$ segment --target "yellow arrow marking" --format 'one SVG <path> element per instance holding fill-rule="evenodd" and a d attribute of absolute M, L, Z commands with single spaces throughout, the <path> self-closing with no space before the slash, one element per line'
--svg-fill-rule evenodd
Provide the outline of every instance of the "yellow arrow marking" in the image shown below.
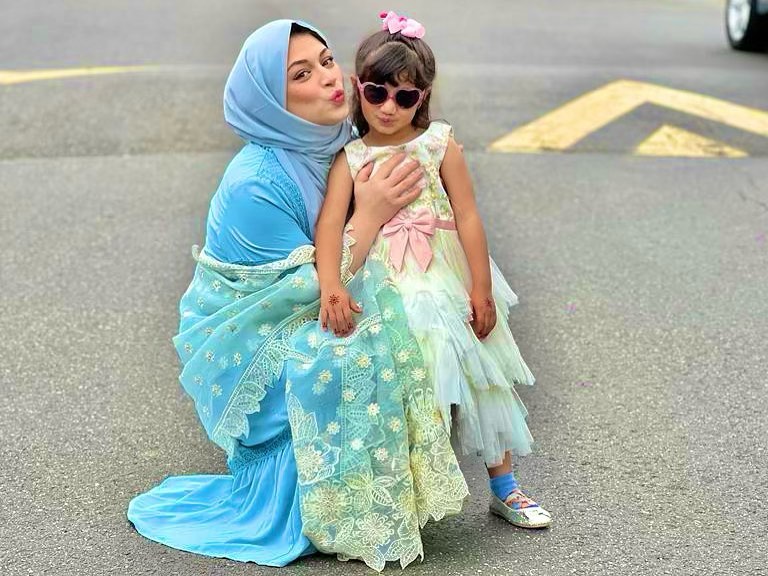
<path fill-rule="evenodd" d="M 654 156 L 701 157 L 711 157 L 715 156 L 736 158 L 749 156 L 742 150 L 728 146 L 722 143 L 673 126 L 664 125 L 655 132 L 635 149 L 635 153 L 639 155 Z"/>
<path fill-rule="evenodd" d="M 155 70 L 159 68 L 155 66 L 124 66 L 120 67 L 95 67 L 63 69 L 25 70 L 14 71 L 4 70 L 0 70 L 0 85 L 6 85 L 23 83 L 44 80 L 49 80 L 96 75 L 118 74 L 125 73 L 140 72 L 150 70 Z"/>
<path fill-rule="evenodd" d="M 488 148 L 493 151 L 506 152 L 537 152 L 549 150 L 564 150 L 601 128 L 642 105 L 650 103 L 725 124 L 749 132 L 768 137 L 768 112 L 689 92 L 636 81 L 618 80 L 581 96 L 559 108 L 493 142 Z"/>

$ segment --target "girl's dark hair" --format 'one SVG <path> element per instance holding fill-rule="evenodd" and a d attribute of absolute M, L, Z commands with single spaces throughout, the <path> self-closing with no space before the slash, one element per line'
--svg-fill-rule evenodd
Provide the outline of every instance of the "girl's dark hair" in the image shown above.
<path fill-rule="evenodd" d="M 326 40 L 315 31 L 305 27 L 295 22 L 291 24 L 290 37 L 302 34 L 308 34 L 312 36 L 322 43 L 326 47 L 328 46 Z"/>
<path fill-rule="evenodd" d="M 356 74 L 361 83 L 368 82 L 397 86 L 402 82 L 409 81 L 422 91 L 431 87 L 436 74 L 436 64 L 433 52 L 423 40 L 404 36 L 398 32 L 391 35 L 388 30 L 382 30 L 373 34 L 362 42 L 357 51 L 355 63 Z M 352 119 L 361 137 L 368 133 L 369 126 L 363 115 L 360 100 L 360 95 L 357 87 L 353 85 L 352 96 Z M 411 124 L 417 128 L 426 129 L 430 123 L 429 106 L 432 92 L 428 92 L 419 107 Z"/>

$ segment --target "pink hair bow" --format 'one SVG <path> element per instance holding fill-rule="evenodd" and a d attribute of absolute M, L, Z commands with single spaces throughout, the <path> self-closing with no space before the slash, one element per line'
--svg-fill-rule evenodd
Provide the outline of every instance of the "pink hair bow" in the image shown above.
<path fill-rule="evenodd" d="M 389 238 L 389 257 L 390 261 L 397 271 L 401 272 L 406 250 L 409 245 L 422 271 L 426 271 L 432 259 L 432 252 L 429 237 L 433 236 L 436 226 L 436 218 L 428 208 L 423 208 L 413 211 L 400 210 L 382 229 L 383 236 Z"/>
<path fill-rule="evenodd" d="M 382 29 L 386 29 L 392 34 L 399 32 L 404 36 L 412 38 L 422 38 L 425 34 L 425 30 L 424 26 L 415 20 L 403 16 L 399 16 L 393 11 L 379 13 L 383 21 Z"/>

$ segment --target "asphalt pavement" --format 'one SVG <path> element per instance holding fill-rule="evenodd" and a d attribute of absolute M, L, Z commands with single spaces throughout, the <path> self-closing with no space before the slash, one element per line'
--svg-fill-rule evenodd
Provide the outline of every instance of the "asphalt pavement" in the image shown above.
<path fill-rule="evenodd" d="M 177 304 L 194 268 L 189 246 L 202 241 L 208 201 L 239 142 L 222 121 L 221 96 L 225 76 L 245 36 L 265 21 L 279 17 L 305 18 L 328 34 L 343 64 L 351 62 L 357 42 L 375 27 L 382 7 L 404 12 L 423 22 L 439 63 L 434 114 L 451 122 L 466 151 L 493 255 L 522 301 L 509 321 L 538 383 L 520 392 L 527 407 L 536 452 L 515 462 L 520 481 L 555 517 L 554 527 L 537 533 L 513 528 L 488 513 L 486 472 L 477 457 L 461 459 L 473 495 L 462 514 L 424 528 L 425 560 L 406 568 L 409 575 L 768 575 L 768 297 L 768 138 L 759 131 L 768 111 L 768 55 L 733 52 L 724 41 L 722 3 L 714 0 L 625 0 L 441 2 L 415 1 L 385 7 L 373 2 L 143 2 L 83 0 L 41 4 L 4 0 L 0 25 L 0 358 L 0 575 L 140 575 L 370 574 L 364 565 L 317 555 L 279 570 L 179 552 L 141 538 L 124 518 L 128 500 L 171 474 L 224 472 L 223 453 L 208 441 L 177 381 L 178 365 L 170 340 L 178 324 Z M 489 150 L 490 144 L 560 107 L 617 80 L 631 80 L 716 99 L 754 118 L 754 130 L 735 129 L 728 114 L 717 121 L 694 111 L 646 102 L 562 150 L 507 154 Z M 665 125 L 738 149 L 744 157 L 682 157 L 691 140 L 672 142 L 656 157 L 639 155 L 640 144 Z M 75 69 L 100 66 L 151 66 L 146 70 L 3 83 L 3 72 Z M 583 118 L 587 123 L 602 112 L 596 105 Z"/>

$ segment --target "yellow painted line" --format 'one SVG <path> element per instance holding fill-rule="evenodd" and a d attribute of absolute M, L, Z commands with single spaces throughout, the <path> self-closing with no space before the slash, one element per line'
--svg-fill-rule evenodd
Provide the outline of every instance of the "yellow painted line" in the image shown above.
<path fill-rule="evenodd" d="M 636 94 L 627 88 L 623 81 L 617 81 L 586 94 L 493 142 L 490 146 L 490 150 L 504 152 L 534 152 L 552 150 L 564 150 L 598 129 L 610 123 L 638 106 L 640 102 Z"/>
<path fill-rule="evenodd" d="M 655 132 L 635 149 L 635 154 L 645 156 L 707 157 L 726 157 L 735 158 L 749 156 L 746 152 L 718 141 L 701 136 L 674 126 L 664 125 Z"/>
<path fill-rule="evenodd" d="M 0 85 L 6 85 L 23 83 L 35 81 L 51 80 L 86 76 L 130 73 L 141 72 L 160 69 L 156 66 L 121 66 L 119 67 L 93 67 L 61 69 L 21 70 L 0 70 Z"/>
<path fill-rule="evenodd" d="M 496 140 L 489 146 L 489 150 L 501 152 L 538 152 L 552 150 L 565 150 L 589 135 L 644 104 L 653 104 L 700 117 L 763 136 L 768 138 L 768 112 L 695 93 L 637 81 L 618 80 L 579 97 L 532 122 Z"/>

